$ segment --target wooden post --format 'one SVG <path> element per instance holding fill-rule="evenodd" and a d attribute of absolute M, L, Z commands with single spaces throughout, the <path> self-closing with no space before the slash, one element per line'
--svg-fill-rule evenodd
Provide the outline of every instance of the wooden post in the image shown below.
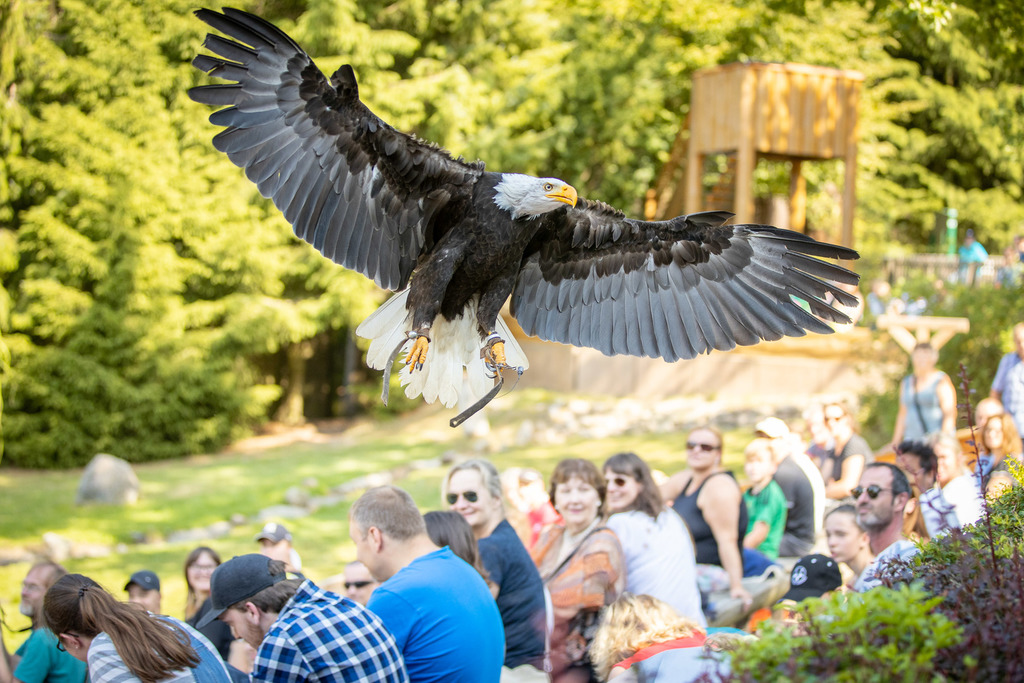
<path fill-rule="evenodd" d="M 734 211 L 737 223 L 752 222 L 754 218 L 753 191 L 753 174 L 756 163 L 755 130 L 753 116 L 756 92 L 756 81 L 750 73 L 742 81 L 740 107 L 740 137 L 737 147 L 737 159 L 735 175 L 735 184 Z"/>
<path fill-rule="evenodd" d="M 857 142 L 858 118 L 856 114 L 859 101 L 860 82 L 852 81 L 846 84 L 847 99 L 845 103 L 845 110 L 848 114 L 843 117 L 846 125 L 846 135 L 844 141 L 845 153 L 844 157 L 845 175 L 845 181 L 842 202 L 842 231 L 840 243 L 845 246 L 853 247 L 853 240 L 854 208 L 856 204 Z"/>
<path fill-rule="evenodd" d="M 806 180 L 802 175 L 802 161 L 795 158 L 792 162 L 790 177 L 790 229 L 800 232 L 805 232 L 806 228 Z"/>
<path fill-rule="evenodd" d="M 918 343 L 927 342 L 937 351 L 957 333 L 967 333 L 971 326 L 968 318 L 924 316 L 910 316 L 885 314 L 878 317 L 876 323 L 879 329 L 887 330 L 900 347 L 909 354 Z"/>

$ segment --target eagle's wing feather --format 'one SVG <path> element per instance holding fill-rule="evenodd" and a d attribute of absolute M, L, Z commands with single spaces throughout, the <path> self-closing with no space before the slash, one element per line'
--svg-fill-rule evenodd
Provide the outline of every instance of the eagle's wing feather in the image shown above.
<path fill-rule="evenodd" d="M 189 90 L 191 98 L 201 103 L 227 107 L 211 114 L 210 122 L 227 128 L 214 137 L 214 146 L 242 168 L 264 196 L 271 198 L 300 237 L 333 261 L 368 276 L 383 288 L 400 289 L 406 284 L 422 253 L 432 247 L 443 230 L 433 220 L 447 203 L 461 193 L 468 195 L 483 166 L 456 160 L 440 148 L 400 132 L 380 120 L 360 100 L 352 67 L 342 66 L 329 81 L 292 39 L 268 22 L 240 10 L 225 8 L 222 14 L 204 9 L 195 12 L 200 19 L 228 36 L 208 35 L 203 45 L 215 55 L 198 55 L 192 64 L 209 74 L 235 83 L 201 86 Z"/>
<path fill-rule="evenodd" d="M 706 212 L 659 222 L 635 221 L 603 203 L 581 200 L 576 207 L 548 214 L 524 257 L 510 308 L 525 331 L 544 339 L 595 348 L 605 353 L 660 357 L 670 361 L 788 336 L 802 336 L 808 331 L 826 333 L 832 331 L 825 321 L 849 323 L 849 317 L 826 299 L 844 306 L 856 305 L 856 299 L 839 287 L 839 283 L 855 284 L 859 278 L 854 272 L 822 259 L 856 259 L 856 251 L 822 243 L 795 232 L 762 225 L 723 225 L 732 215 L 725 212 Z M 793 299 L 805 301 L 809 312 Z"/>

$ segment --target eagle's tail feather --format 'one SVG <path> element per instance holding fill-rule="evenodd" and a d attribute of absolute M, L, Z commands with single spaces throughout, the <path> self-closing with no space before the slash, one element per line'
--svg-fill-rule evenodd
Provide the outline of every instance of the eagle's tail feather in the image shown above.
<path fill-rule="evenodd" d="M 442 315 L 436 318 L 430 330 L 430 345 L 422 369 L 413 371 L 403 364 L 399 374 L 407 396 L 414 398 L 420 394 L 428 404 L 439 400 L 447 407 L 472 405 L 495 385 L 480 355 L 481 343 L 476 322 L 477 299 L 473 299 L 459 317 L 449 322 Z M 383 370 L 392 351 L 407 336 L 412 324 L 412 317 L 406 306 L 409 290 L 404 290 L 387 301 L 357 327 L 356 334 L 372 341 L 366 358 L 368 365 L 374 369 Z M 514 367 L 528 368 L 526 355 L 500 316 L 496 324 L 496 332 L 505 342 L 507 363 Z"/>
<path fill-rule="evenodd" d="M 407 339 L 408 330 L 411 329 L 411 316 L 406 307 L 408 296 L 408 288 L 393 296 L 356 327 L 356 334 L 371 341 L 367 356 L 367 365 L 378 370 L 383 370 L 392 352 L 403 339 Z"/>

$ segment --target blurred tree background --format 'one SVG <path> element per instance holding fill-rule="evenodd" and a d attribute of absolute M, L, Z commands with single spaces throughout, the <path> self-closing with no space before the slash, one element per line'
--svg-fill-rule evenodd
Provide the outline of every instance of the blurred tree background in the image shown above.
<path fill-rule="evenodd" d="M 366 279 L 334 266 L 292 236 L 290 228 L 235 167 L 212 148 L 208 109 L 187 99 L 186 89 L 209 80 L 189 65 L 206 31 L 185 0 L 0 0 L 0 402 L 4 464 L 34 467 L 79 466 L 100 450 L 138 461 L 209 451 L 270 418 L 285 421 L 336 415 L 359 405 L 360 387 L 379 381 L 365 373 L 350 331 L 382 298 Z M 390 123 L 495 168 L 562 177 L 589 195 L 638 215 L 689 109 L 691 72 L 735 60 L 791 61 L 860 70 L 867 77 L 862 99 L 856 234 L 867 268 L 883 253 L 931 250 L 935 212 L 952 205 L 986 245 L 1006 245 L 1024 222 L 1024 56 L 1020 41 L 1024 10 L 1014 2 L 763 0 L 578 0 L 261 0 L 235 3 L 276 23 L 304 45 L 328 74 L 346 61 L 355 67 L 366 103 Z M 809 219 L 827 234 L 834 229 L 827 206 L 842 169 L 824 165 L 808 176 Z M 1001 341 L 988 337 L 964 352 L 993 355 Z"/>

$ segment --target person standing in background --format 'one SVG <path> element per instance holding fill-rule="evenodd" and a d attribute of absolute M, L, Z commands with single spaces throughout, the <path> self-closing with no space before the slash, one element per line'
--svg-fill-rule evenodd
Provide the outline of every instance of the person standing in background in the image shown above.
<path fill-rule="evenodd" d="M 1012 334 L 1015 348 L 1013 352 L 1008 353 L 1001 359 L 991 388 L 990 397 L 1001 402 L 1006 412 L 1011 415 L 1014 421 L 1018 434 L 1024 435 L 1024 323 L 1018 323 L 1013 327 Z"/>
<path fill-rule="evenodd" d="M 988 252 L 981 243 L 976 240 L 974 231 L 969 228 L 966 232 L 963 244 L 958 248 L 959 266 L 959 277 L 962 283 L 974 286 L 976 279 L 977 271 L 988 259 Z"/>
<path fill-rule="evenodd" d="M 937 369 L 938 351 L 927 342 L 916 344 L 911 354 L 913 372 L 901 381 L 899 394 L 900 400 L 891 443 L 893 450 L 904 440 L 921 440 L 935 432 L 955 433 L 957 402 L 955 386 L 947 374 Z"/>

